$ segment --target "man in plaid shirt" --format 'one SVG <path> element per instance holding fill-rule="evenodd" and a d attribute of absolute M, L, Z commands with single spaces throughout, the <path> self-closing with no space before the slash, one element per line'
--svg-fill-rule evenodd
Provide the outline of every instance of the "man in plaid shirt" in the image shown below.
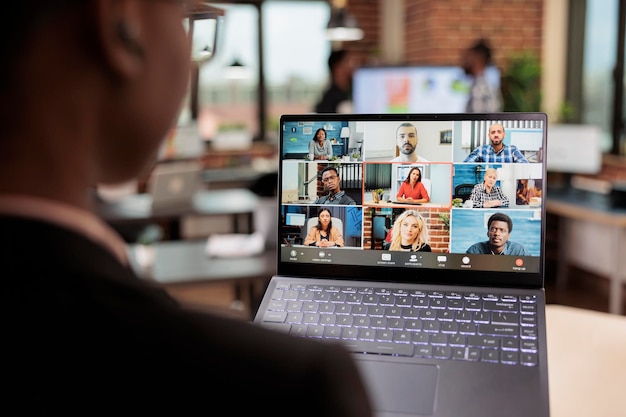
<path fill-rule="evenodd" d="M 515 145 L 507 145 L 503 143 L 505 135 L 505 130 L 502 124 L 494 123 L 489 128 L 489 134 L 490 143 L 476 148 L 465 158 L 464 162 L 503 163 L 528 163 L 528 161 Z"/>

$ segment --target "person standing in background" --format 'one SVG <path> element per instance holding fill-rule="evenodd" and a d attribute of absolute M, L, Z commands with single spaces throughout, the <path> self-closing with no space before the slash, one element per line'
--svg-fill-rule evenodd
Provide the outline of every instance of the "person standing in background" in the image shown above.
<path fill-rule="evenodd" d="M 485 39 L 479 39 L 462 53 L 462 66 L 466 74 L 472 77 L 472 83 L 470 91 L 470 96 L 466 106 L 466 113 L 493 113 L 502 111 L 502 99 L 500 91 L 489 84 L 485 76 L 486 69 L 492 62 L 492 52 L 490 47 Z"/>
<path fill-rule="evenodd" d="M 317 113 L 350 113 L 352 110 L 352 82 L 355 65 L 355 59 L 350 52 L 344 49 L 339 49 L 331 52 L 328 59 L 328 65 L 330 72 L 330 84 L 323 94 L 319 102 L 315 105 L 314 110 Z"/>

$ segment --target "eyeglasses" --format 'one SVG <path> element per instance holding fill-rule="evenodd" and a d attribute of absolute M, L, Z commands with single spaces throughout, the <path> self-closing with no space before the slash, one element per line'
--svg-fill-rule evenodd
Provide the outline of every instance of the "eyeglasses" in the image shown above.
<path fill-rule="evenodd" d="M 322 179 L 322 182 L 326 183 L 327 182 L 334 180 L 339 177 L 335 176 L 329 176 L 327 177 Z"/>
<path fill-rule="evenodd" d="M 182 0 L 181 2 L 187 12 L 187 16 L 184 20 L 184 24 L 192 43 L 191 50 L 191 58 L 193 62 L 200 63 L 210 60 L 215 54 L 215 50 L 217 45 L 219 32 L 223 24 L 224 14 L 224 10 L 191 0 Z"/>

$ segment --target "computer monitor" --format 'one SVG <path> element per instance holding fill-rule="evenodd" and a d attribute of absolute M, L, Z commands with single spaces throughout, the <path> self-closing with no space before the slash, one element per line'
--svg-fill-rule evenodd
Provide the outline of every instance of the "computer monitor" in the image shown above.
<path fill-rule="evenodd" d="M 303 226 L 305 225 L 305 221 L 306 219 L 305 214 L 297 213 L 286 213 L 286 217 L 285 222 L 287 226 Z"/>
<path fill-rule="evenodd" d="M 468 101 L 471 82 L 471 78 L 467 76 L 462 68 L 457 66 L 381 66 L 377 67 L 361 67 L 356 70 L 353 77 L 353 113 L 464 113 Z M 500 89 L 500 72 L 496 66 L 489 66 L 485 73 L 487 79 L 494 89 Z"/>

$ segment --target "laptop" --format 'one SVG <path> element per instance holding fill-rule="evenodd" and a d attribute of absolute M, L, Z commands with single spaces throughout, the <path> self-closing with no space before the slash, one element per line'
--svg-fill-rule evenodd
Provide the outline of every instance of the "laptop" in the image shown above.
<path fill-rule="evenodd" d="M 148 193 L 150 197 L 150 202 L 153 213 L 167 212 L 172 210 L 179 211 L 193 208 L 193 198 L 197 191 L 202 188 L 202 168 L 200 162 L 194 159 L 188 160 L 181 160 L 161 162 L 153 169 L 148 187 Z"/>
<path fill-rule="evenodd" d="M 549 415 L 544 278 L 546 214 L 544 205 L 517 205 L 515 194 L 518 179 L 529 179 L 546 184 L 545 154 L 547 135 L 547 116 L 543 113 L 447 114 L 284 114 L 280 120 L 277 274 L 271 278 L 254 319 L 255 324 L 301 337 L 314 338 L 329 343 L 341 343 L 351 351 L 361 371 L 378 417 L 422 416 L 496 417 L 507 416 L 540 417 Z M 393 196 L 413 164 L 390 162 L 395 156 L 397 125 L 408 122 L 417 127 L 417 155 L 431 162 L 418 162 L 424 178 L 431 180 L 430 202 L 412 206 L 372 198 L 372 191 L 382 189 L 385 194 Z M 456 185 L 482 183 L 486 168 L 496 168 L 499 187 L 508 200 L 501 207 L 475 208 L 452 200 Z M 504 144 L 516 147 L 528 163 L 497 161 L 463 162 L 475 148 L 490 143 L 489 128 L 494 122 L 505 126 Z M 322 209 L 329 209 L 332 217 L 341 219 L 343 244 L 321 248 L 318 241 L 305 245 L 307 220 L 318 216 Z M 336 167 L 340 189 L 354 199 L 357 205 L 315 205 L 316 198 L 329 192 L 319 174 L 328 166 Z M 324 128 L 333 147 L 333 158 L 328 161 L 310 161 L 302 158 L 316 129 Z M 358 162 L 344 157 L 359 152 Z M 439 140 L 443 136 L 452 138 L 452 142 Z M 467 251 L 476 243 L 479 250 Z M 350 141 L 354 135 L 363 141 Z"/>

